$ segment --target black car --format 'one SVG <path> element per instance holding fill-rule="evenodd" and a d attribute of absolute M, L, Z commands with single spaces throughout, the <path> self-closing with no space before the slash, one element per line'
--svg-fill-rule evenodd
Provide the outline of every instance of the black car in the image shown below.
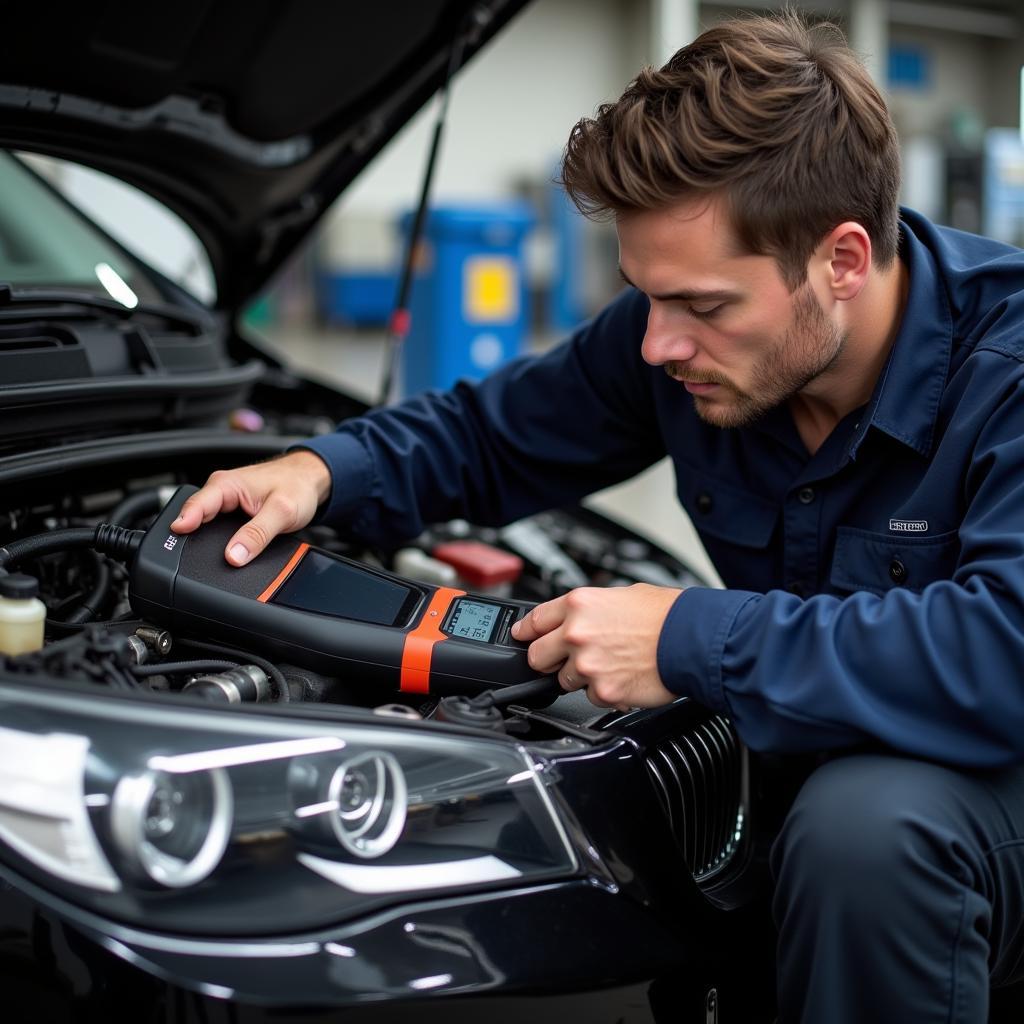
<path fill-rule="evenodd" d="M 279 652 L 236 619 L 233 645 L 216 630 L 147 620 L 128 591 L 137 540 L 181 485 L 202 483 L 212 470 L 271 456 L 322 426 L 365 411 L 362 402 L 295 374 L 245 336 L 239 313 L 308 234 L 321 213 L 443 81 L 454 45 L 467 60 L 518 10 L 521 0 L 419 0 L 394 6 L 282 3 L 150 5 L 73 5 L 62 10 L 6 5 L 0 76 L 0 537 L 0 606 L 45 607 L 45 641 L 0 662 L 0 985 L 3 1021 L 466 1021 L 770 1021 L 773 941 L 765 907 L 764 858 L 793 770 L 747 754 L 728 721 L 685 699 L 655 711 L 599 712 L 580 695 L 482 702 L 400 693 L 357 667 L 332 673 Z M 470 541 L 523 560 L 510 599 L 541 602 L 582 584 L 695 583 L 694 572 L 643 538 L 588 510 L 558 509 L 501 529 L 441 522 L 404 550 Z M 96 167 L 149 193 L 185 220 L 204 244 L 217 282 L 217 301 L 208 308 L 105 234 L 34 170 L 28 152 Z M 395 568 L 395 551 L 365 551 L 319 525 L 299 539 L 382 572 Z M 240 407 L 259 411 L 261 430 L 233 430 Z"/>

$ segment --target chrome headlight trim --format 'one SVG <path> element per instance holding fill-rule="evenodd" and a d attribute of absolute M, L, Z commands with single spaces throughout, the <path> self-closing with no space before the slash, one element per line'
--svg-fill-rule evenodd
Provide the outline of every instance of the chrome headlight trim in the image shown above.
<path fill-rule="evenodd" d="M 117 783 L 110 805 L 110 824 L 111 834 L 125 862 L 130 868 L 151 881 L 169 888 L 184 888 L 202 881 L 217 867 L 226 849 L 231 833 L 234 800 L 228 775 L 222 767 L 202 772 L 175 775 L 150 768 L 137 775 L 124 777 Z M 199 848 L 191 858 L 177 857 L 159 848 L 146 836 L 147 820 L 153 800 L 158 798 L 161 786 L 173 780 L 188 780 L 194 783 L 199 777 L 209 783 L 211 798 L 210 822 Z M 186 815 L 190 810 L 185 806 L 179 812 Z"/>
<path fill-rule="evenodd" d="M 385 751 L 369 751 L 345 761 L 334 772 L 328 787 L 328 800 L 337 806 L 337 810 L 330 818 L 333 831 L 344 848 L 359 858 L 370 859 L 382 856 L 394 847 L 406 823 L 408 791 L 404 773 L 396 758 Z M 345 810 L 344 793 L 346 778 L 365 764 L 373 765 L 375 781 L 372 794 L 364 804 L 365 809 Z M 383 811 L 386 817 L 383 828 L 371 835 Z M 384 807 L 390 799 L 390 807 Z M 355 827 L 348 828 L 350 821 Z"/>

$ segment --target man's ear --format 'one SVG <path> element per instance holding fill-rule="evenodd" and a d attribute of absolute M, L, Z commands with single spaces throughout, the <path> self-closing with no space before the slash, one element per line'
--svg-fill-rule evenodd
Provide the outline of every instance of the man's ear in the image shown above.
<path fill-rule="evenodd" d="M 827 286 L 834 300 L 845 301 L 855 298 L 867 282 L 872 266 L 872 249 L 870 237 L 862 225 L 853 221 L 846 221 L 837 226 L 825 236 L 815 252 L 815 257 L 824 264 Z"/>

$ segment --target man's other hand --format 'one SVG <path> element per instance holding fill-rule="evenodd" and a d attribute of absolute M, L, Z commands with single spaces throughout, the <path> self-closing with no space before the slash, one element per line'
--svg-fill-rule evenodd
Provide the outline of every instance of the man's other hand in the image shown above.
<path fill-rule="evenodd" d="M 530 666 L 540 674 L 556 674 L 563 689 L 571 691 L 586 687 L 589 699 L 598 707 L 614 707 L 624 711 L 634 707 L 653 707 L 670 702 L 677 696 L 664 687 L 657 668 L 657 648 L 662 626 L 681 590 L 641 584 L 623 588 L 580 588 L 536 607 L 511 629 L 514 639 L 530 643 L 528 657 Z"/>
<path fill-rule="evenodd" d="M 312 520 L 318 507 L 330 493 L 331 477 L 325 461 L 311 451 L 298 450 L 269 461 L 236 469 L 214 472 L 203 487 L 183 504 L 181 513 L 170 527 L 176 533 L 183 534 L 191 532 L 221 513 L 240 509 L 252 518 L 232 536 L 225 550 L 225 560 L 236 566 L 244 565 L 261 552 L 276 535 L 302 528 Z"/>

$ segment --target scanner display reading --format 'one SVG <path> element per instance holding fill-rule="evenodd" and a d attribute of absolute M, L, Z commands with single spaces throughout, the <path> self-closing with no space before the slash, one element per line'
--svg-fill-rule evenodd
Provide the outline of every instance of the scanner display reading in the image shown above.
<path fill-rule="evenodd" d="M 447 631 L 453 636 L 487 643 L 491 642 L 501 609 L 500 605 L 468 599 L 460 599 L 455 603 Z"/>

